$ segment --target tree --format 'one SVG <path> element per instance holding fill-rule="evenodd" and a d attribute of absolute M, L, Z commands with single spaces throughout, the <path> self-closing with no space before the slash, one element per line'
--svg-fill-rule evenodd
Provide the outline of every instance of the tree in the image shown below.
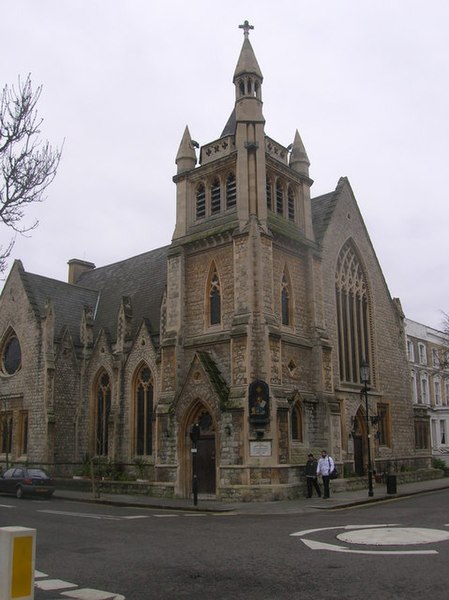
<path fill-rule="evenodd" d="M 19 80 L 17 89 L 5 85 L 0 100 L 0 220 L 16 233 L 25 234 L 38 226 L 37 220 L 27 225 L 23 224 L 26 206 L 36 202 L 41 202 L 45 199 L 44 192 L 56 176 L 61 156 L 62 150 L 52 148 L 48 141 L 42 142 L 39 134 L 43 119 L 38 117 L 36 108 L 43 86 L 39 86 L 33 93 L 30 74 L 23 83 Z M 7 259 L 10 255 L 15 241 L 13 237 L 7 246 L 0 246 L 0 274 L 5 270 Z"/>
<path fill-rule="evenodd" d="M 443 313 L 443 324 L 442 331 L 444 335 L 443 343 L 441 347 L 438 351 L 438 356 L 439 368 L 444 371 L 449 368 L 449 314 L 444 312 Z"/>

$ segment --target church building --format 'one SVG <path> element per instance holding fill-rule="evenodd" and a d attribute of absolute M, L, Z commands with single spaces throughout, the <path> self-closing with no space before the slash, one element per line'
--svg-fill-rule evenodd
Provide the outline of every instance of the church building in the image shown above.
<path fill-rule="evenodd" d="M 308 454 L 326 448 L 344 474 L 366 474 L 369 442 L 374 469 L 429 466 L 429 450 L 415 449 L 413 413 L 402 309 L 398 300 L 391 297 L 348 179 L 340 178 L 334 191 L 312 199 L 308 157 L 299 133 L 292 127 L 292 143 L 279 143 L 266 133 L 262 102 L 263 76 L 249 39 L 250 24 L 243 23 L 244 42 L 234 71 L 235 105 L 219 137 L 198 149 L 186 126 L 176 157 L 176 220 L 171 244 L 102 268 L 78 259 L 70 259 L 68 283 L 27 272 L 20 261 L 15 261 L 0 297 L 0 401 L 2 434 L 0 460 L 46 465 L 55 474 L 70 475 L 86 456 L 100 456 L 132 472 L 134 463 L 146 464 L 152 494 L 189 497 L 192 491 L 192 459 L 194 455 L 199 492 L 223 499 L 270 499 L 294 497 L 302 489 L 301 470 Z M 369 365 L 368 416 L 359 368 Z M 199 431 L 199 439 L 192 441 L 191 431 Z"/>

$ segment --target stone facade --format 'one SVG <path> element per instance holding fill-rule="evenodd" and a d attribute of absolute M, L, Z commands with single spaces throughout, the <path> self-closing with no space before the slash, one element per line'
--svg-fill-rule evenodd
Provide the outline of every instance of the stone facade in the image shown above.
<path fill-rule="evenodd" d="M 87 456 L 99 455 L 130 472 L 142 461 L 159 494 L 189 496 L 196 473 L 200 493 L 225 498 L 259 499 L 293 497 L 302 491 L 301 471 L 308 453 L 326 447 L 345 471 L 362 473 L 366 470 L 368 438 L 377 469 L 385 469 L 387 464 L 424 466 L 431 454 L 415 450 L 403 317 L 399 303 L 391 298 L 348 180 L 342 178 L 333 192 L 311 200 L 308 158 L 298 132 L 288 147 L 266 136 L 262 105 L 262 75 L 245 28 L 245 38 L 234 75 L 235 107 L 219 139 L 202 146 L 198 157 L 187 127 L 176 157 L 176 222 L 171 245 L 98 269 L 91 263 L 71 259 L 68 284 L 27 273 L 20 262 L 15 262 L 0 299 L 2 406 L 4 416 L 13 418 L 9 448 L 3 428 L 3 458 L 48 464 L 56 473 L 68 474 Z M 358 369 L 367 360 L 371 372 L 368 420 L 360 393 L 362 385 Z M 198 423 L 201 434 L 192 454 L 191 429 Z M 372 437 L 367 437 L 366 422 L 372 422 Z"/>

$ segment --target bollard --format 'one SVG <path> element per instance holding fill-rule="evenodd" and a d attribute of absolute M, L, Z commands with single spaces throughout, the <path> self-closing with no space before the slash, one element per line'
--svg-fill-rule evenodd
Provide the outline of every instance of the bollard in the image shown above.
<path fill-rule="evenodd" d="M 0 600 L 34 600 L 34 578 L 36 530 L 34 529 L 17 526 L 6 527 L 0 528 Z"/>

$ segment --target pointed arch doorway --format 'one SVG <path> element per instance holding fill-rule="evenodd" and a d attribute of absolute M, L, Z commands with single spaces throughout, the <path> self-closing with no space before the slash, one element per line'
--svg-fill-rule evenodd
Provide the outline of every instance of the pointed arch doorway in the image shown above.
<path fill-rule="evenodd" d="M 188 496 L 192 491 L 192 480 L 193 470 L 190 434 L 191 426 L 197 423 L 200 428 L 200 437 L 196 444 L 196 467 L 198 482 L 198 494 L 208 496 L 216 494 L 216 437 L 215 433 L 216 429 L 212 415 L 206 406 L 199 401 L 192 409 L 186 421 L 185 434 L 186 446 L 189 450 L 185 454 L 187 460 L 185 464 L 185 475 L 184 479 L 186 492 Z"/>

